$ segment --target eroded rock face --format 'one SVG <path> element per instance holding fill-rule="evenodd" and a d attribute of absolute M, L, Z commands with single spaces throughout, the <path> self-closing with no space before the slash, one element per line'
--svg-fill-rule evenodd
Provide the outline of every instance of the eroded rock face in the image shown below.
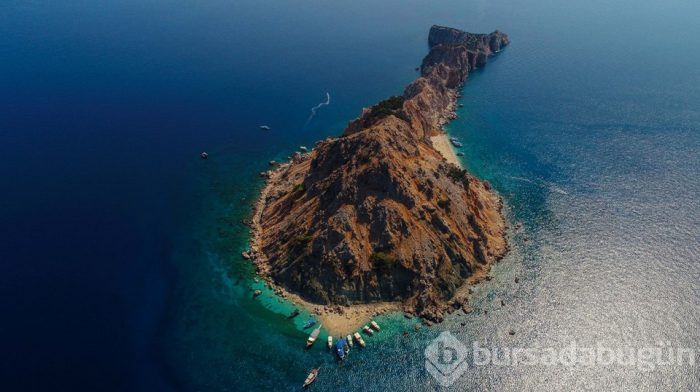
<path fill-rule="evenodd" d="M 488 57 L 509 42 L 504 33 L 473 34 L 434 25 L 429 34 L 430 52 L 423 61 L 420 77 L 407 87 L 403 96 L 390 98 L 364 111 L 361 117 L 351 122 L 341 137 L 322 141 L 310 152 L 278 167 L 269 177 L 255 213 L 253 242 L 259 269 L 272 280 L 312 302 L 323 304 L 346 304 L 382 301 L 403 301 L 406 310 L 432 320 L 441 320 L 445 311 L 461 301 L 462 290 L 468 278 L 487 271 L 493 261 L 503 256 L 507 249 L 500 198 L 480 181 L 444 159 L 431 145 L 430 136 L 436 134 L 453 113 L 457 90 L 473 68 L 483 65 Z"/>

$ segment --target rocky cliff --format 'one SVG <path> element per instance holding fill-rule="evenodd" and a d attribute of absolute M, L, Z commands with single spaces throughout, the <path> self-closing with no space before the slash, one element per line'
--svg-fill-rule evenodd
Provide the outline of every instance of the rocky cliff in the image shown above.
<path fill-rule="evenodd" d="M 507 250 L 500 199 L 488 186 L 457 166 L 448 163 L 429 141 L 453 115 L 457 91 L 472 69 L 485 65 L 487 58 L 508 44 L 508 36 L 497 31 L 490 34 L 473 34 L 433 25 L 428 39 L 430 51 L 421 64 L 421 76 L 406 87 L 403 95 L 390 98 L 364 110 L 361 116 L 349 124 L 341 137 L 320 141 L 311 152 L 297 155 L 290 161 L 267 173 L 267 183 L 257 204 L 253 220 L 252 255 L 261 274 L 277 284 L 313 303 L 342 305 L 384 301 L 401 301 L 407 311 L 438 322 L 446 311 L 465 302 L 464 285 L 487 271 L 491 263 L 504 255 Z"/>

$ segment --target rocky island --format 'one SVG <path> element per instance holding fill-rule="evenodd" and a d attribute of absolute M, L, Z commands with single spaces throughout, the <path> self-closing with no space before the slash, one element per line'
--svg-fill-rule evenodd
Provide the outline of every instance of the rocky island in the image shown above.
<path fill-rule="evenodd" d="M 350 122 L 341 136 L 320 141 L 309 153 L 298 153 L 290 160 L 265 173 L 266 183 L 257 202 L 252 220 L 253 235 L 250 254 L 260 274 L 280 291 L 314 308 L 330 309 L 350 320 L 374 309 L 394 308 L 433 321 L 441 321 L 449 310 L 467 307 L 468 287 L 486 276 L 491 264 L 506 254 L 505 222 L 501 213 L 502 201 L 488 184 L 474 177 L 460 167 L 441 127 L 453 117 L 458 91 L 471 71 L 486 64 L 488 58 L 509 43 L 507 35 L 498 31 L 488 34 L 476 34 L 434 25 L 429 32 L 429 51 L 420 68 L 420 76 L 406 87 L 403 95 L 391 97 L 363 111 L 360 117 Z M 348 316 L 353 309 L 362 309 L 359 315 Z M 333 329 L 333 323 L 323 323 Z"/>

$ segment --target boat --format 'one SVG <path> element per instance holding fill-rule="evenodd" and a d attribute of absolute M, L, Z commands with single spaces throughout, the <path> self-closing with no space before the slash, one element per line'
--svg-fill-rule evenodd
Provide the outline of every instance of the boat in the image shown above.
<path fill-rule="evenodd" d="M 303 327 L 303 329 L 307 329 L 315 325 L 316 323 L 316 321 L 312 319 L 311 319 L 306 322 L 306 323 Z"/>
<path fill-rule="evenodd" d="M 451 142 L 458 142 L 458 139 L 455 137 L 450 137 L 449 140 Z"/>
<path fill-rule="evenodd" d="M 457 147 L 461 147 L 464 145 L 461 142 L 457 141 L 452 141 L 450 142 L 454 145 L 453 146 Z"/>
<path fill-rule="evenodd" d="M 313 368 L 307 377 L 303 385 L 303 388 L 307 387 L 316 380 L 317 376 L 318 376 L 319 370 L 318 368 Z"/>
<path fill-rule="evenodd" d="M 300 311 L 297 309 L 296 309 L 286 318 L 290 319 L 294 318 L 300 314 Z"/>
<path fill-rule="evenodd" d="M 344 339 L 340 338 L 336 343 L 336 354 L 340 360 L 344 360 L 346 355 L 345 346 L 346 346 L 345 341 Z"/>
<path fill-rule="evenodd" d="M 316 329 L 315 328 L 307 339 L 306 347 L 309 348 L 313 345 L 320 333 L 321 327 L 321 325 L 319 325 Z"/>
<path fill-rule="evenodd" d="M 372 336 L 374 332 L 366 325 L 363 327 L 363 331 L 369 335 L 370 336 Z"/>
<path fill-rule="evenodd" d="M 456 155 L 459 156 L 464 156 L 464 153 L 460 152 L 457 152 Z"/>
<path fill-rule="evenodd" d="M 261 125 L 259 128 L 262 130 L 271 130 L 271 127 L 270 127 L 266 125 Z"/>
<path fill-rule="evenodd" d="M 363 339 L 359 333 L 357 332 L 355 332 L 353 336 L 359 345 L 364 348 L 365 347 L 365 343 Z"/>
<path fill-rule="evenodd" d="M 201 159 L 206 160 L 208 157 L 208 153 L 206 152 L 201 152 L 200 155 Z"/>
<path fill-rule="evenodd" d="M 380 331 L 381 328 L 379 326 L 375 321 L 371 321 L 370 324 L 373 329 L 377 331 Z"/>
<path fill-rule="evenodd" d="M 262 294 L 261 290 L 257 289 L 256 289 L 253 294 L 254 297 L 256 297 Z"/>
<path fill-rule="evenodd" d="M 303 152 L 308 152 L 308 148 L 307 147 L 302 145 L 302 146 L 299 147 L 299 150 Z"/>
<path fill-rule="evenodd" d="M 353 341 L 351 335 L 347 335 L 346 339 L 347 341 L 348 346 L 351 347 L 353 346 Z"/>
<path fill-rule="evenodd" d="M 328 348 L 331 349 L 332 349 L 333 345 L 333 338 L 332 336 L 328 336 L 327 340 Z"/>

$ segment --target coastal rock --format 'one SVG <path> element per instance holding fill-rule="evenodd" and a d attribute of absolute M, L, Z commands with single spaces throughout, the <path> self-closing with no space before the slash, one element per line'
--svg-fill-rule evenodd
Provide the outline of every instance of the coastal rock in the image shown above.
<path fill-rule="evenodd" d="M 473 34 L 433 25 L 429 37 L 430 51 L 421 64 L 421 76 L 406 87 L 403 95 L 392 97 L 364 110 L 358 119 L 351 121 L 341 137 L 319 141 L 314 149 L 303 155 L 295 153 L 291 162 L 266 173 L 267 181 L 254 215 L 254 244 L 260 252 L 255 261 L 266 274 L 290 291 L 313 303 L 325 305 L 341 305 L 400 300 L 406 313 L 418 315 L 428 322 L 443 320 L 447 311 L 460 307 L 462 302 L 447 303 L 464 289 L 469 277 L 486 274 L 491 264 L 503 256 L 507 250 L 500 198 L 484 183 L 446 160 L 433 146 L 430 137 L 440 133 L 443 125 L 453 116 L 457 91 L 472 69 L 485 64 L 488 57 L 508 43 L 504 33 Z"/>

